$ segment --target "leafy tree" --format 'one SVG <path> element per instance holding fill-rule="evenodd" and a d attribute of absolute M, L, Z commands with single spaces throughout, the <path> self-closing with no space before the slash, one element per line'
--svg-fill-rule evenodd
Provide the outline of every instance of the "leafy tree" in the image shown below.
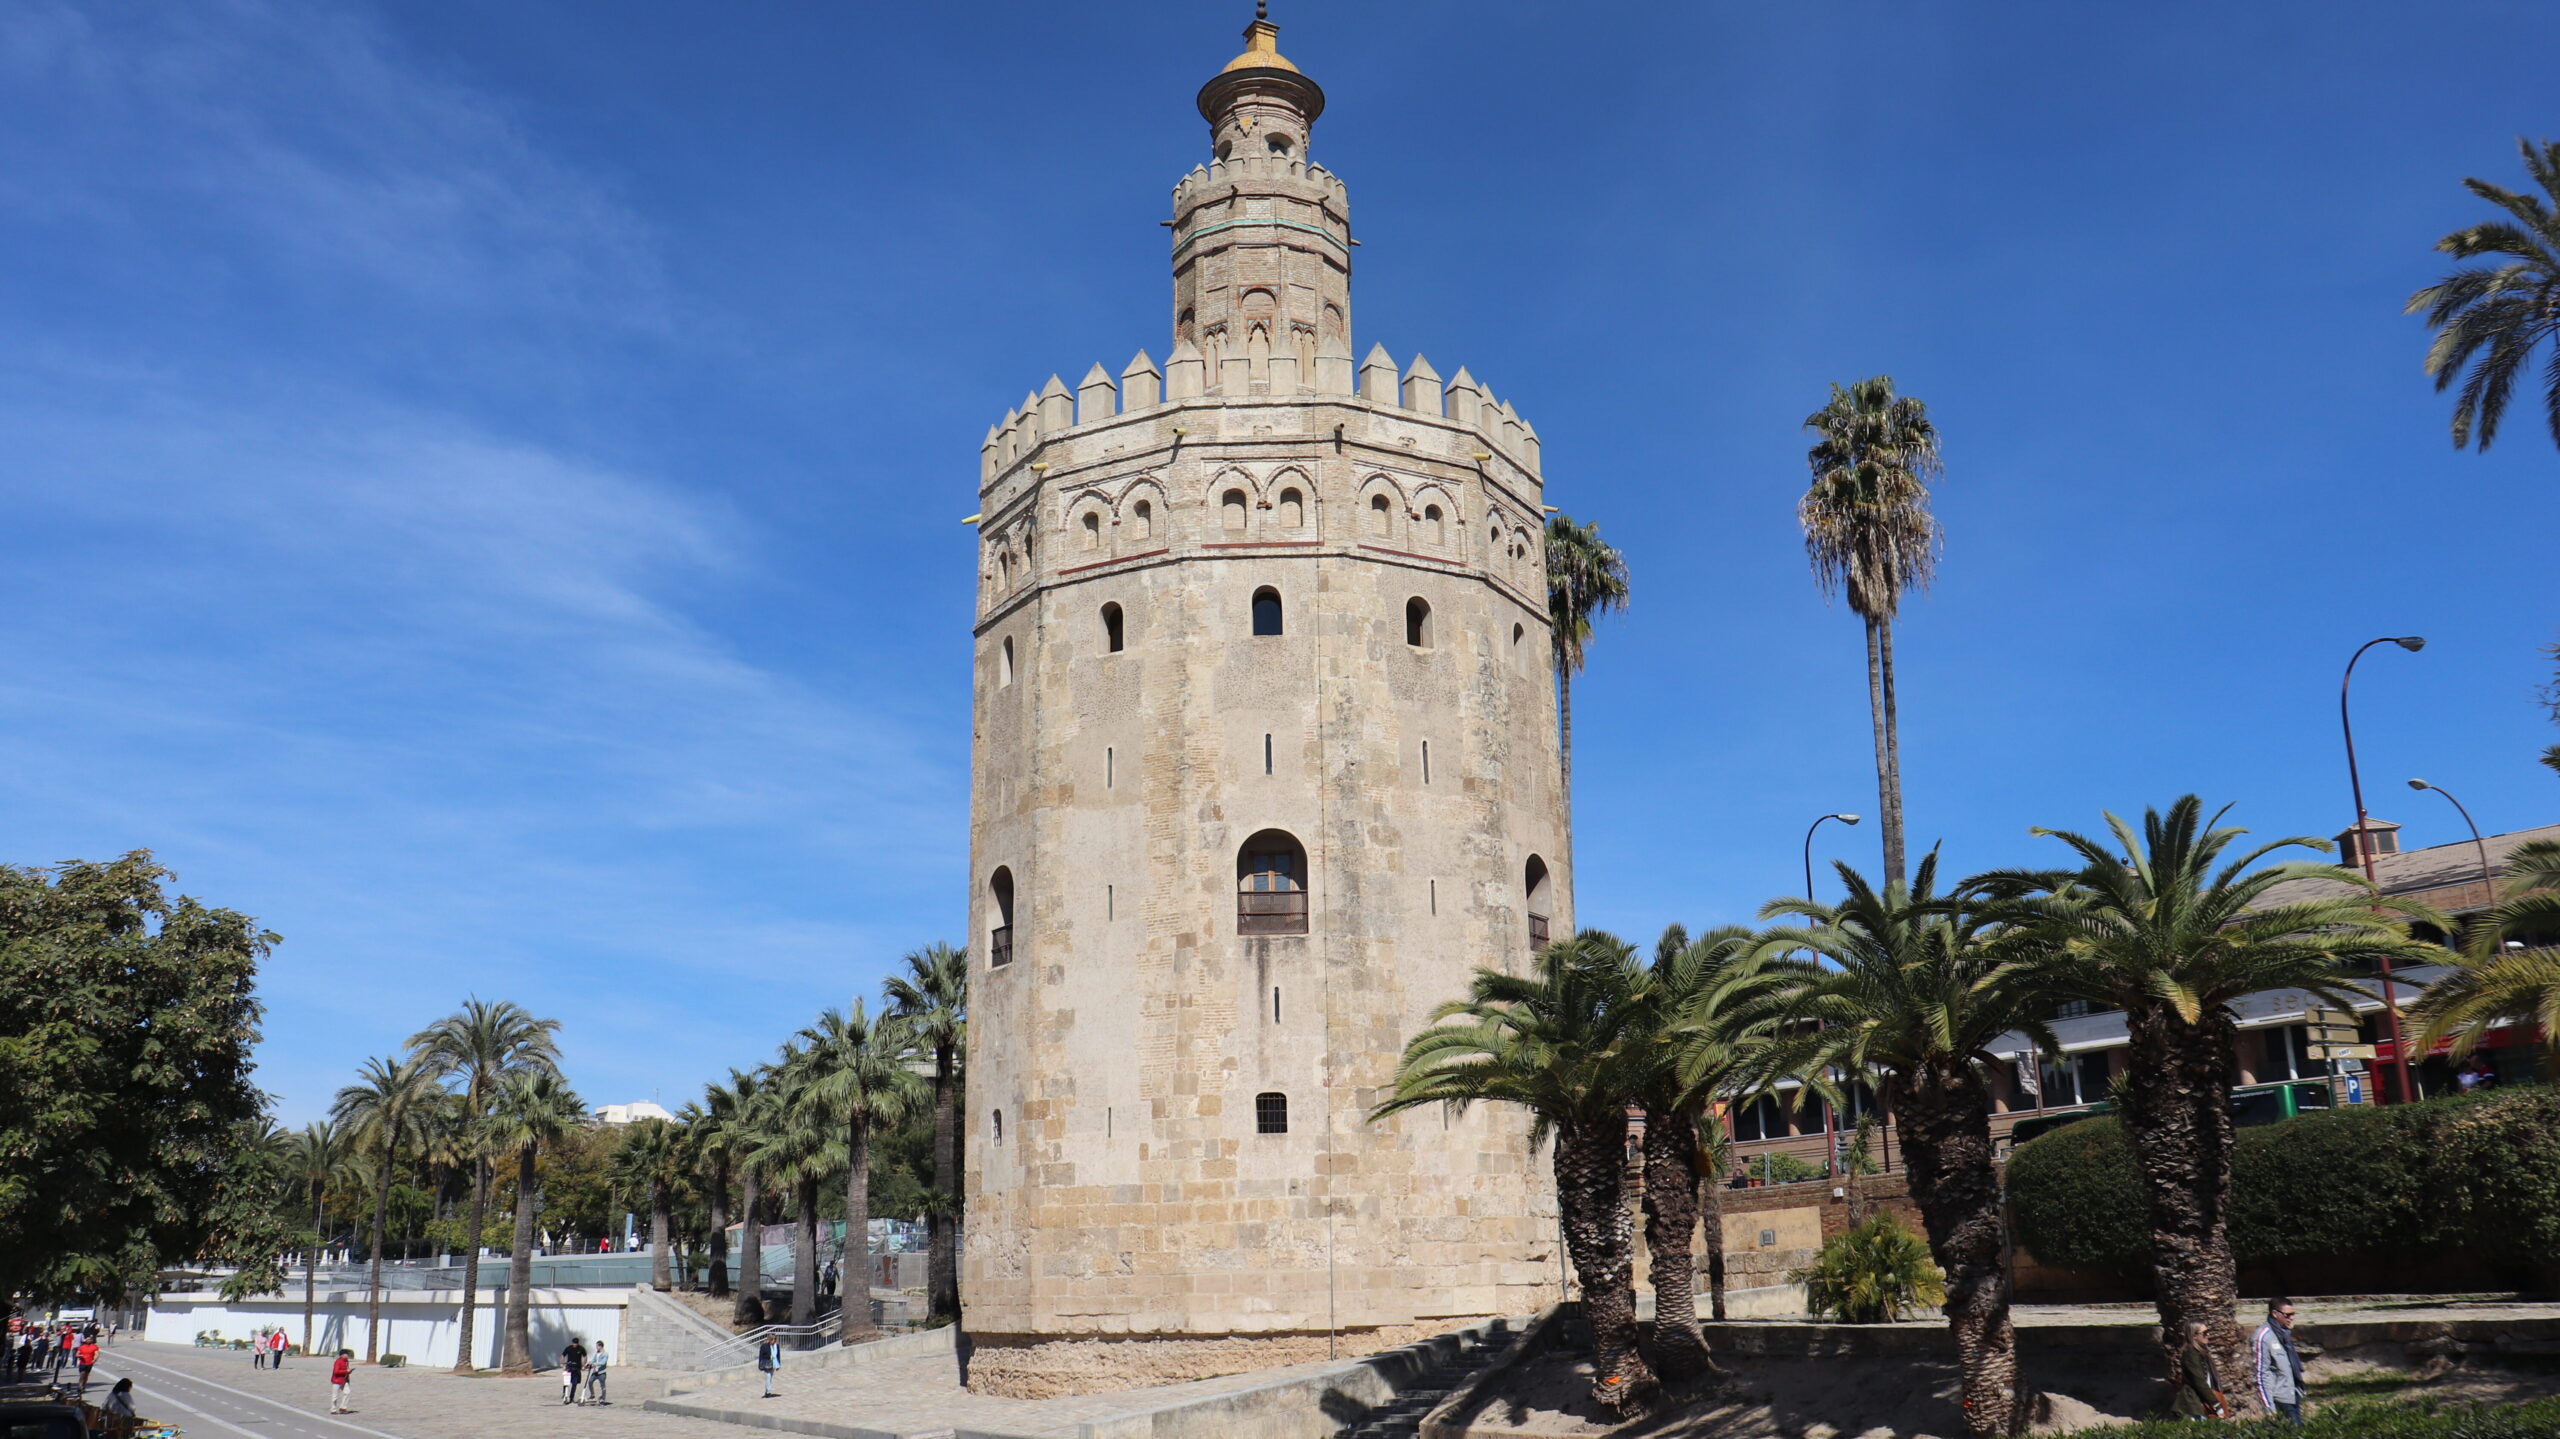
<path fill-rule="evenodd" d="M 1872 721 L 1879 784 L 1885 881 L 1889 887 L 1906 879 L 1892 627 L 1902 595 L 1931 581 L 1942 534 L 1929 506 L 1929 482 L 1942 472 L 1938 436 L 1921 400 L 1895 394 L 1892 378 L 1880 375 L 1843 387 L 1834 384 L 1828 403 L 1804 422 L 1819 437 L 1807 454 L 1813 482 L 1799 503 L 1799 516 L 1816 579 L 1826 593 L 1841 592 L 1865 624 Z"/>
<path fill-rule="evenodd" d="M 1930 1245 L 1905 1227 L 1892 1213 L 1885 1211 L 1824 1242 L 1813 1264 L 1790 1275 L 1791 1280 L 1806 1285 L 1808 1310 L 1817 1318 L 1836 1317 L 1840 1322 L 1856 1324 L 1894 1322 L 1922 1306 L 1944 1304 L 1946 1297 L 1942 1273 L 1931 1260 Z"/>
<path fill-rule="evenodd" d="M 652 1117 L 637 1120 L 627 1126 L 609 1167 L 615 1194 L 648 1213 L 653 1287 L 664 1292 L 673 1287 L 669 1271 L 670 1206 L 680 1173 L 681 1155 L 678 1129 L 668 1121 Z"/>
<path fill-rule="evenodd" d="M 957 1117 L 961 1095 L 959 1060 L 965 1052 L 969 965 L 966 950 L 938 942 L 905 955 L 906 973 L 888 978 L 883 990 L 893 1012 L 933 1057 L 931 1198 L 924 1207 L 929 1241 L 928 1280 L 930 1313 L 936 1320 L 953 1321 L 959 1317 L 957 1238 L 961 1216 L 960 1156 Z"/>
<path fill-rule="evenodd" d="M 2457 449 L 2475 443 L 2482 452 L 2492 445 L 2518 373 L 2540 345 L 2560 342 L 2560 213 L 2560 142 L 2519 140 L 2518 147 L 2528 174 L 2543 193 L 2519 192 L 2476 178 L 2465 178 L 2464 188 L 2506 213 L 2507 218 L 2468 226 L 2439 238 L 2436 248 L 2461 260 L 2491 260 L 2492 264 L 2461 267 L 2412 295 L 2404 312 L 2425 312 L 2425 322 L 2435 333 L 2424 363 L 2439 393 L 2463 379 L 2450 427 Z M 2560 353 L 2555 355 L 2545 374 L 2546 419 L 2555 442 L 2560 444 Z"/>
<path fill-rule="evenodd" d="M 315 1352 L 316 1268 L 320 1249 L 326 1244 L 326 1202 L 329 1191 L 344 1185 L 355 1175 L 353 1150 L 346 1135 L 328 1120 L 313 1121 L 294 1137 L 286 1170 L 310 1206 L 312 1219 L 309 1240 L 305 1247 L 305 1297 L 302 1347 L 306 1353 Z"/>
<path fill-rule="evenodd" d="M 1810 925 L 1770 929 L 1761 942 L 1772 949 L 1808 951 L 1835 966 L 1807 975 L 1783 999 L 1784 1014 L 1799 1025 L 1767 1051 L 1770 1070 L 1808 1074 L 1832 1070 L 1880 1074 L 1885 1101 L 1897 1118 L 1910 1191 L 1946 1280 L 1943 1303 L 1961 1365 L 1967 1427 L 1978 1435 L 2007 1433 L 2014 1413 L 2017 1370 L 2000 1182 L 1990 1133 L 1995 1077 L 2003 1066 L 1988 1049 L 2003 1034 L 2021 1030 L 2045 1048 L 2058 1048 L 2043 1020 L 2051 1007 L 2018 981 L 1999 906 L 1984 902 L 1973 881 L 1942 897 L 1936 890 L 1937 854 L 1925 855 L 1910 886 L 1892 881 L 1880 892 L 1851 865 L 1836 865 L 1847 894 L 1838 906 L 1784 899 L 1765 908 L 1763 917 L 1802 916 Z"/>
<path fill-rule="evenodd" d="M 733 1103 L 727 1123 L 729 1151 L 738 1168 L 741 1194 L 742 1239 L 733 1324 L 756 1325 L 763 1323 L 762 1225 L 764 1221 L 763 1166 L 759 1156 L 771 1133 L 774 1096 L 769 1069 L 746 1072 L 732 1069 L 728 1090 Z"/>
<path fill-rule="evenodd" d="M 493 1097 L 486 1130 L 491 1150 L 516 1156 L 513 1234 L 501 1360 L 503 1373 L 520 1376 L 535 1372 L 529 1334 L 529 1300 L 539 1157 L 580 1136 L 589 1127 L 585 1105 L 553 1067 L 522 1067 L 506 1074 Z"/>
<path fill-rule="evenodd" d="M 0 866 L 0 1075 L 0 1262 L 0 1294 L 47 1300 L 93 1295 L 120 1300 L 144 1289 L 161 1262 L 187 1258 L 273 1264 L 256 1252 L 274 1237 L 249 1221 L 263 1204 L 247 1202 L 260 1177 L 238 1176 L 237 1127 L 262 1115 L 263 1098 L 249 1080 L 262 1009 L 252 993 L 256 967 L 279 938 L 245 915 L 164 893 L 170 873 L 138 850 L 110 863 L 74 862 L 48 868 Z"/>
<path fill-rule="evenodd" d="M 846 1013 L 828 1009 L 800 1036 L 806 1047 L 805 1085 L 800 1101 L 833 1120 L 841 1137 L 846 1172 L 843 1259 L 846 1318 L 840 1330 L 840 1342 L 848 1345 L 873 1336 L 869 1303 L 870 1252 L 868 1235 L 870 1174 L 873 1134 L 898 1122 L 924 1099 L 924 1087 L 909 1067 L 916 1048 L 911 1032 L 894 1015 L 872 1020 L 858 997 Z"/>
<path fill-rule="evenodd" d="M 512 1001 L 485 1002 L 474 996 L 457 1011 L 413 1035 L 407 1045 L 440 1076 L 459 1081 L 458 1148 L 470 1171 L 470 1242 L 464 1245 L 464 1300 L 461 1312 L 456 1373 L 468 1373 L 476 1369 L 474 1335 L 479 1266 L 491 1175 L 485 1125 L 497 1092 L 510 1074 L 529 1069 L 557 1067 L 556 1019 L 537 1019 Z"/>
<path fill-rule="evenodd" d="M 2560 1079 L 2560 950 L 2550 943 L 2560 931 L 2560 841 L 2544 839 L 2520 845 L 2508 859 L 2509 894 L 2471 925 L 2452 971 L 2437 981 L 2412 1005 L 2411 1016 L 2421 1026 L 2412 1044 L 2416 1053 L 2430 1053 L 2436 1041 L 2452 1035 L 2455 1058 L 2467 1056 L 2489 1030 L 2504 1023 L 2544 1037 L 2544 1073 Z"/>
<path fill-rule="evenodd" d="M 1580 1280 L 1596 1349 L 1592 1399 L 1611 1413 L 1625 1413 L 1654 1382 L 1638 1349 L 1632 1278 L 1632 1237 L 1623 1186 L 1629 1108 L 1649 1058 L 1628 1044 L 1645 1019 L 1636 998 L 1643 976 L 1630 947 L 1609 934 L 1589 930 L 1540 950 L 1526 976 L 1478 967 L 1465 997 L 1445 1002 L 1404 1049 L 1391 1096 L 1372 1111 L 1372 1121 L 1434 1103 L 1461 1110 L 1480 1101 L 1515 1105 L 1530 1113 L 1533 1144 L 1552 1140 L 1552 1161 L 1568 1251 Z"/>
<path fill-rule="evenodd" d="M 794 1219 L 791 1324 L 808 1325 L 817 1322 L 816 1276 L 819 1265 L 819 1190 L 843 1162 L 840 1147 L 842 1131 L 834 1116 L 808 1102 L 809 1065 L 806 1053 L 797 1044 L 785 1043 L 775 1066 L 750 1163 L 791 1197 Z"/>
<path fill-rule="evenodd" d="M 1572 729 L 1571 680 L 1585 665 L 1593 620 L 1598 614 L 1625 608 L 1629 598 L 1628 572 L 1623 555 L 1600 537 L 1595 523 L 1576 523 L 1560 513 L 1550 516 L 1546 529 L 1547 592 L 1559 692 L 1561 780 L 1570 801 Z"/>
<path fill-rule="evenodd" d="M 2188 794 L 2162 812 L 2147 809 L 2140 833 L 2111 812 L 2105 816 L 2113 843 L 2064 831 L 2036 829 L 2067 844 L 2083 865 L 2078 871 L 2003 874 L 1987 882 L 2023 892 L 2044 891 L 2024 980 L 2051 1002 L 2079 1000 L 2127 1014 L 2127 1070 L 2114 1093 L 2142 1175 L 2150 1212 L 2152 1262 L 2163 1335 L 2183 1335 L 2190 1319 L 2206 1323 L 2217 1364 L 2227 1373 L 2246 1372 L 2247 1344 L 2235 1322 L 2236 1276 L 2228 1236 L 2233 1130 L 2227 1092 L 2236 1064 L 2235 1002 L 2252 993 L 2299 988 L 2341 1009 L 2365 991 L 2348 977 L 2383 959 L 2422 963 L 2447 957 L 2382 920 L 2386 910 L 2426 918 L 2423 908 L 2377 898 L 2359 875 L 2335 866 L 2297 862 L 2254 867 L 2289 846 L 2325 853 L 2327 841 L 2301 837 L 2276 841 L 2225 861 L 2244 830 L 2204 818 L 2200 800 Z M 2321 897 L 2290 899 L 2271 891 L 2297 878 L 2327 881 Z"/>
<path fill-rule="evenodd" d="M 366 1060 L 355 1083 L 340 1089 L 333 1105 L 333 1121 L 351 1131 L 353 1144 L 372 1161 L 376 1186 L 368 1287 L 366 1364 L 377 1359 L 385 1226 L 401 1149 L 421 1147 L 442 1094 L 427 1063 L 393 1057 L 378 1057 Z"/>

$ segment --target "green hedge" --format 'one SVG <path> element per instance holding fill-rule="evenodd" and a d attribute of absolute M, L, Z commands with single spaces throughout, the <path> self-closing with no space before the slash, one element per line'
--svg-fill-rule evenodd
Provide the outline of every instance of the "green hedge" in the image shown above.
<path fill-rule="evenodd" d="M 2302 1256 L 2457 1248 L 2499 1260 L 2543 1262 L 2560 1250 L 2560 1089 L 2535 1087 L 2386 1108 L 2359 1106 L 2240 1131 L 2235 1140 L 2230 1231 L 2234 1254 L 2242 1262 Z M 2017 1148 L 2004 1171 L 2018 1242 L 2043 1262 L 2072 1268 L 2147 1264 L 2147 1208 L 2120 1120 L 2103 1115 L 2067 1126 Z"/>

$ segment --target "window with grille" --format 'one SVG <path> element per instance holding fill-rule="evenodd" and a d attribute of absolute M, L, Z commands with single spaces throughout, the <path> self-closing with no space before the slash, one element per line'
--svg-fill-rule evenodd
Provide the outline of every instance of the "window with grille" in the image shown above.
<path fill-rule="evenodd" d="M 1261 1134 L 1284 1134 L 1288 1132 L 1288 1113 L 1286 1096 L 1278 1092 L 1265 1092 L 1257 1095 L 1255 1100 L 1257 1132 Z"/>
<path fill-rule="evenodd" d="M 1238 933 L 1242 935 L 1274 935 L 1303 934 L 1308 931 L 1308 913 L 1305 853 L 1296 840 L 1283 831 L 1263 831 L 1247 841 L 1238 858 Z"/>

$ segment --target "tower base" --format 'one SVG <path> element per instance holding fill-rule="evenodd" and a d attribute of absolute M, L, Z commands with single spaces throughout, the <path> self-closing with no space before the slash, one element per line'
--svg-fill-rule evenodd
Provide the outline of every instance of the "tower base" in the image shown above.
<path fill-rule="evenodd" d="M 1082 1337 L 1042 1335 L 969 1335 L 966 1381 L 970 1391 L 1023 1399 L 1048 1399 L 1167 1385 L 1340 1358 L 1356 1358 L 1419 1342 L 1484 1322 L 1489 1316 L 1440 1318 L 1426 1323 L 1324 1332 L 1284 1332 L 1225 1335 L 1125 1335 Z"/>

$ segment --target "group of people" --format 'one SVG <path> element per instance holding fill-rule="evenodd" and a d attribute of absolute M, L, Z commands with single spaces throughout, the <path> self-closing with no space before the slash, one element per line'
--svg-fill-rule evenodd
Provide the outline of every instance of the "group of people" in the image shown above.
<path fill-rule="evenodd" d="M 590 1352 L 579 1337 L 574 1336 L 561 1353 L 564 1405 L 584 1403 L 609 1404 L 607 1393 L 608 1354 L 606 1344 L 600 1339 Z M 582 1383 L 586 1392 L 584 1400 L 580 1396 Z"/>
<path fill-rule="evenodd" d="M 60 1382 L 64 1371 L 76 1367 L 78 1386 L 84 1393 L 97 1358 L 103 1331 L 93 1319 L 84 1324 L 64 1322 L 49 1326 L 35 1321 L 23 1322 L 9 1338 L 4 1359 L 9 1382 Z"/>
<path fill-rule="evenodd" d="M 253 1368 L 265 1368 L 281 1369 L 288 1353 L 293 1347 L 281 1325 L 260 1329 L 252 1338 Z"/>
<path fill-rule="evenodd" d="M 2297 1312 L 2291 1300 L 2279 1296 L 2268 1301 L 2266 1322 L 2257 1330 L 2252 1343 L 2252 1369 L 2258 1397 L 2265 1412 L 2296 1424 L 2302 1423 L 2303 1363 L 2293 1331 Z M 2207 1326 L 2201 1321 L 2190 1322 L 2179 1356 L 2179 1379 L 2174 1408 L 2184 1418 L 2202 1421 L 2231 1418 L 2232 1412 L 2207 1344 Z"/>

